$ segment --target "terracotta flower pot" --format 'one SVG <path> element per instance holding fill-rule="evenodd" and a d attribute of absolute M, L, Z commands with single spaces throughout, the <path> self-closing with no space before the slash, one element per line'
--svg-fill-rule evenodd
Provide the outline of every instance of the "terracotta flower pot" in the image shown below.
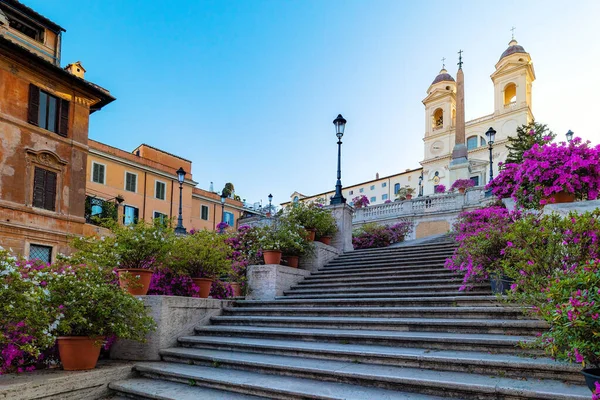
<path fill-rule="evenodd" d="M 411 200 L 412 198 L 412 194 L 407 194 L 405 197 L 406 200 Z"/>
<path fill-rule="evenodd" d="M 265 264 L 280 264 L 281 260 L 282 252 L 278 250 L 264 250 L 263 253 Z"/>
<path fill-rule="evenodd" d="M 564 192 L 565 191 L 557 193 L 556 193 L 550 196 L 550 199 L 554 199 L 553 203 L 567 203 L 574 202 L 575 200 L 575 195 L 570 193 Z"/>
<path fill-rule="evenodd" d="M 213 279 L 207 278 L 192 278 L 192 282 L 193 281 L 195 285 L 199 287 L 199 297 L 202 298 L 208 298 L 209 296 Z"/>
<path fill-rule="evenodd" d="M 308 234 L 307 240 L 310 241 L 314 241 L 315 239 L 316 233 L 316 229 L 314 228 L 308 228 L 305 230 L 309 233 Z"/>
<path fill-rule="evenodd" d="M 289 267 L 296 268 L 298 268 L 299 261 L 299 257 L 297 256 L 285 256 L 284 259 L 286 259 L 287 262 Z"/>
<path fill-rule="evenodd" d="M 327 245 L 330 245 L 331 243 L 332 237 L 330 236 L 322 236 L 317 240 Z"/>
<path fill-rule="evenodd" d="M 101 344 L 105 337 L 95 337 L 95 338 L 80 336 L 57 337 L 58 350 L 61 362 L 64 370 L 69 371 L 89 370 L 95 368 L 101 351 Z"/>
<path fill-rule="evenodd" d="M 464 194 L 466 189 L 467 188 L 458 188 L 458 191 L 460 194 Z"/>
<path fill-rule="evenodd" d="M 229 283 L 233 291 L 233 295 L 234 297 L 238 297 L 242 296 L 241 286 L 240 283 L 235 282 L 231 282 Z"/>
<path fill-rule="evenodd" d="M 120 287 L 126 290 L 131 294 L 136 296 L 141 295 L 146 295 L 148 291 L 153 273 L 152 270 L 137 268 L 128 268 L 124 269 L 118 269 L 119 277 L 119 283 Z M 129 276 L 123 276 L 121 272 L 127 272 Z"/>

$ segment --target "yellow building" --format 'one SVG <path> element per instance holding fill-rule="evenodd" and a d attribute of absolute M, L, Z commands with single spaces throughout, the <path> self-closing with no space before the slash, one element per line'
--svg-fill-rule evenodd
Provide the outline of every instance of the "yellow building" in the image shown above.
<path fill-rule="evenodd" d="M 138 220 L 150 221 L 158 218 L 177 222 L 179 203 L 179 184 L 176 172 L 181 167 L 186 173 L 182 188 L 182 209 L 183 225 L 188 231 L 202 229 L 215 230 L 218 223 L 224 221 L 235 227 L 244 207 L 241 202 L 228 198 L 222 206 L 219 194 L 196 188 L 197 183 L 192 178 L 192 162 L 143 143 L 131 153 L 93 140 L 89 140 L 89 155 L 87 161 L 86 206 L 86 219 L 91 223 L 94 216 L 101 216 L 106 203 L 118 204 L 117 211 L 118 222 L 128 225 Z"/>

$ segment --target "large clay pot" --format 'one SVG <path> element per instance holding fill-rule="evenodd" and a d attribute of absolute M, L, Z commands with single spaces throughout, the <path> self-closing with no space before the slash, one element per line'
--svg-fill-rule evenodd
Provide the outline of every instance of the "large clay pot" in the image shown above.
<path fill-rule="evenodd" d="M 119 283 L 120 287 L 127 290 L 131 294 L 136 296 L 141 295 L 146 295 L 148 291 L 153 273 L 152 270 L 137 268 L 129 268 L 125 269 L 118 269 L 119 277 Z M 125 271 L 130 276 L 122 276 Z"/>
<path fill-rule="evenodd" d="M 195 285 L 199 287 L 199 297 L 202 298 L 208 298 L 209 296 L 213 279 L 207 278 L 192 278 L 192 282 L 193 281 Z"/>
<path fill-rule="evenodd" d="M 235 282 L 231 282 L 229 283 L 232 289 L 234 298 L 235 297 L 239 297 L 242 296 L 241 286 L 240 283 Z"/>
<path fill-rule="evenodd" d="M 310 241 L 314 241 L 315 239 L 316 233 L 316 229 L 314 228 L 307 228 L 306 230 L 308 234 L 307 240 Z"/>
<path fill-rule="evenodd" d="M 102 344 L 105 337 L 94 337 L 96 338 L 78 336 L 57 337 L 58 350 L 61 362 L 64 370 L 69 371 L 89 370 L 95 368 L 99 357 Z"/>
<path fill-rule="evenodd" d="M 280 264 L 281 260 L 282 252 L 278 250 L 264 250 L 263 253 L 265 264 Z"/>
<path fill-rule="evenodd" d="M 285 256 L 284 259 L 286 259 L 287 262 L 289 267 L 296 268 L 298 268 L 299 262 L 299 257 L 297 256 Z"/>
<path fill-rule="evenodd" d="M 460 194 L 464 194 L 466 189 L 467 188 L 461 188 L 463 187 L 459 188 L 458 187 L 458 191 Z"/>
<path fill-rule="evenodd" d="M 317 240 L 323 243 L 323 244 L 330 245 L 331 243 L 332 237 L 330 236 L 323 236 L 321 237 Z"/>
<path fill-rule="evenodd" d="M 405 197 L 406 200 L 411 200 L 412 198 L 412 194 L 407 194 Z"/>
<path fill-rule="evenodd" d="M 599 382 L 600 384 L 600 368 L 586 368 L 588 369 L 584 369 L 580 372 L 584 375 L 588 388 L 593 392 L 595 390 L 596 386 L 595 387 L 595 382 Z"/>
<path fill-rule="evenodd" d="M 558 192 L 549 197 L 554 200 L 553 203 L 567 203 L 574 202 L 575 200 L 575 195 L 570 193 L 564 192 Z"/>

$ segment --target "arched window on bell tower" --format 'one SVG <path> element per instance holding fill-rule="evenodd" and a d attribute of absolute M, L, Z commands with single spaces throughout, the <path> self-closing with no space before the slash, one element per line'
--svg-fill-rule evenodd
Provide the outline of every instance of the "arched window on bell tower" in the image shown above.
<path fill-rule="evenodd" d="M 438 108 L 434 111 L 433 115 L 433 119 L 432 124 L 434 130 L 438 129 L 442 129 L 444 125 L 444 117 L 442 108 Z"/>
<path fill-rule="evenodd" d="M 504 91 L 504 106 L 507 106 L 511 104 L 516 103 L 517 99 L 517 88 L 515 83 L 510 83 L 505 86 Z"/>

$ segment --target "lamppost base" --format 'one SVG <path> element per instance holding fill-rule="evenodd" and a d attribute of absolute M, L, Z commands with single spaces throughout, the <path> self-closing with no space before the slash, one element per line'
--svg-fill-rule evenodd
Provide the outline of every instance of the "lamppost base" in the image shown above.
<path fill-rule="evenodd" d="M 330 200 L 330 205 L 344 204 L 346 203 L 346 199 L 342 196 L 333 196 Z"/>
<path fill-rule="evenodd" d="M 174 233 L 179 236 L 183 236 L 188 234 L 187 233 L 186 228 L 185 228 L 181 226 L 180 228 L 179 226 L 174 229 Z"/>

